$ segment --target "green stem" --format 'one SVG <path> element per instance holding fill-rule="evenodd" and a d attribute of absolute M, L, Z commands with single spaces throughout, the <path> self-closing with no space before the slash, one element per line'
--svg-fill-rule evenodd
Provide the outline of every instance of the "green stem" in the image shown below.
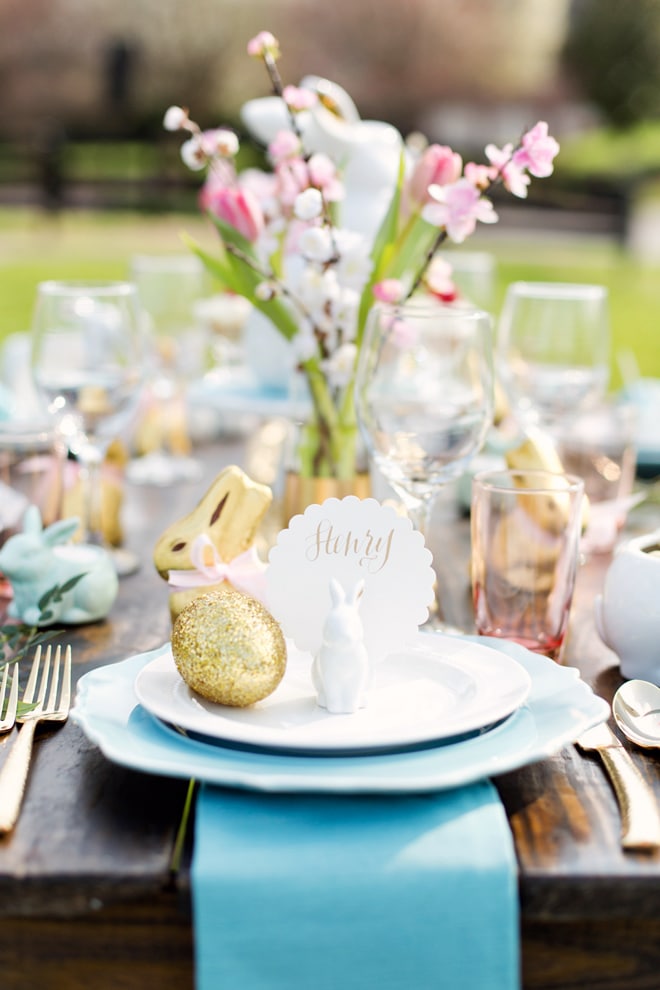
<path fill-rule="evenodd" d="M 346 387 L 338 404 L 334 400 L 330 387 L 316 360 L 312 359 L 303 365 L 309 386 L 313 404 L 313 417 L 303 428 L 299 450 L 301 474 L 309 476 L 321 476 L 348 479 L 354 476 L 356 471 L 357 429 L 354 407 L 352 385 Z"/>
<path fill-rule="evenodd" d="M 180 869 L 188 826 L 191 813 L 194 794 L 196 786 L 196 779 L 190 779 L 188 786 L 180 823 L 178 827 L 170 863 L 170 873 L 177 873 Z"/>
<path fill-rule="evenodd" d="M 415 278 L 403 301 L 407 301 L 420 286 L 429 267 L 437 251 L 447 238 L 447 232 L 445 228 L 440 228 L 431 246 L 426 253 L 424 261 Z"/>

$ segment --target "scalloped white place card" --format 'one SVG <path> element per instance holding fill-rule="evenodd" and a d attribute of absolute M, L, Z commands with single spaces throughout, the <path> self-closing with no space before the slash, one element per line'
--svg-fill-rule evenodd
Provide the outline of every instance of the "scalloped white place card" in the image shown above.
<path fill-rule="evenodd" d="M 287 636 L 302 650 L 315 656 L 321 648 L 324 624 L 331 607 L 330 579 L 335 578 L 348 593 L 363 579 L 364 589 L 359 608 L 367 651 L 372 664 L 411 642 L 426 619 L 434 596 L 434 575 L 431 552 L 424 545 L 423 536 L 413 528 L 409 519 L 375 500 L 349 496 L 341 500 L 334 498 L 309 506 L 303 514 L 293 517 L 287 529 L 281 531 L 276 544 L 270 551 L 267 573 L 267 605 Z"/>

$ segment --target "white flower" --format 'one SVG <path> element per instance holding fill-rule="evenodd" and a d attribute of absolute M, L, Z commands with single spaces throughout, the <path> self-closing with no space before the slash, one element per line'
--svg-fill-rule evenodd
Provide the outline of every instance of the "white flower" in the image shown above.
<path fill-rule="evenodd" d="M 185 165 L 190 169 L 194 171 L 200 171 L 207 165 L 207 156 L 200 140 L 197 136 L 193 136 L 182 144 L 180 151 L 181 157 Z"/>
<path fill-rule="evenodd" d="M 270 281 L 263 281 L 256 285 L 254 292 L 255 297 L 258 301 L 265 302 L 270 301 L 280 294 L 276 284 Z"/>
<path fill-rule="evenodd" d="M 301 321 L 298 332 L 292 340 L 292 344 L 295 357 L 300 362 L 306 361 L 316 356 L 318 352 L 318 344 L 311 325 L 306 321 Z"/>
<path fill-rule="evenodd" d="M 369 253 L 369 245 L 364 237 L 352 230 L 338 229 L 335 233 L 334 241 L 339 257 L 337 265 L 337 273 L 342 284 L 361 291 L 370 276 L 372 268 L 372 263 Z"/>
<path fill-rule="evenodd" d="M 357 332 L 357 320 L 360 301 L 360 293 L 351 288 L 344 287 L 332 304 L 332 315 L 337 327 L 342 333 L 344 341 L 354 340 Z"/>
<path fill-rule="evenodd" d="M 209 158 L 217 154 L 224 158 L 231 158 L 235 157 L 239 150 L 239 141 L 237 135 L 232 131 L 226 128 L 218 128 L 203 132 L 202 138 L 203 146 Z"/>
<path fill-rule="evenodd" d="M 331 232 L 325 227 L 310 227 L 302 233 L 299 243 L 300 249 L 303 255 L 310 260 L 321 263 L 325 263 L 333 257 L 334 249 Z"/>
<path fill-rule="evenodd" d="M 331 269 L 322 271 L 312 265 L 306 265 L 300 274 L 297 288 L 299 296 L 307 308 L 314 314 L 315 322 L 325 325 L 327 318 L 331 315 L 329 311 L 340 292 L 340 287 L 337 281 L 336 273 Z"/>
<path fill-rule="evenodd" d="M 349 384 L 353 374 L 358 350 L 354 343 L 346 343 L 339 347 L 329 358 L 321 363 L 331 388 L 342 388 Z"/>
<path fill-rule="evenodd" d="M 294 204 L 294 213 L 297 218 L 302 221 L 310 221 L 321 216 L 323 209 L 323 198 L 321 192 L 317 189 L 310 187 L 299 194 L 296 198 Z"/>
<path fill-rule="evenodd" d="M 188 111 L 178 106 L 174 105 L 168 108 L 164 116 L 163 125 L 166 130 L 173 132 L 185 128 L 189 121 Z"/>

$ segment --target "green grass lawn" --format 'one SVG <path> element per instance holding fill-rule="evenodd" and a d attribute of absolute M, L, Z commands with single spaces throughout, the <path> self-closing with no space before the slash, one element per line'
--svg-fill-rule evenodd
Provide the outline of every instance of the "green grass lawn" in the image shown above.
<path fill-rule="evenodd" d="M 36 284 L 47 278 L 125 278 L 132 253 L 186 252 L 179 235 L 184 230 L 208 245 L 214 245 L 214 231 L 197 215 L 143 215 L 116 213 L 65 212 L 60 216 L 47 217 L 40 211 L 0 208 L 0 338 L 29 327 Z M 617 356 L 624 351 L 633 353 L 643 374 L 660 378 L 660 266 L 637 263 L 614 243 L 606 239 L 568 237 L 564 239 L 516 235 L 502 225 L 489 230 L 486 236 L 473 238 L 468 247 L 493 252 L 497 266 L 495 309 L 499 307 L 507 285 L 516 279 L 591 282 L 607 285 L 610 294 L 613 344 L 613 386 L 620 384 Z"/>

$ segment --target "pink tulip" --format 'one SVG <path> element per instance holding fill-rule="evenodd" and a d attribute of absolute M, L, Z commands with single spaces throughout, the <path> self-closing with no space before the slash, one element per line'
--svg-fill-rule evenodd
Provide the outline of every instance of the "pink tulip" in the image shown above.
<path fill-rule="evenodd" d="M 455 182 L 460 178 L 462 170 L 462 160 L 460 154 L 453 152 L 450 147 L 432 144 L 424 152 L 414 168 L 408 183 L 408 192 L 412 200 L 418 204 L 424 204 L 430 201 L 428 190 L 430 185 L 444 186 Z"/>
<path fill-rule="evenodd" d="M 208 182 L 203 188 L 200 197 L 201 206 L 238 231 L 243 237 L 252 242 L 258 238 L 264 227 L 264 217 L 257 198 L 248 190 Z"/>

